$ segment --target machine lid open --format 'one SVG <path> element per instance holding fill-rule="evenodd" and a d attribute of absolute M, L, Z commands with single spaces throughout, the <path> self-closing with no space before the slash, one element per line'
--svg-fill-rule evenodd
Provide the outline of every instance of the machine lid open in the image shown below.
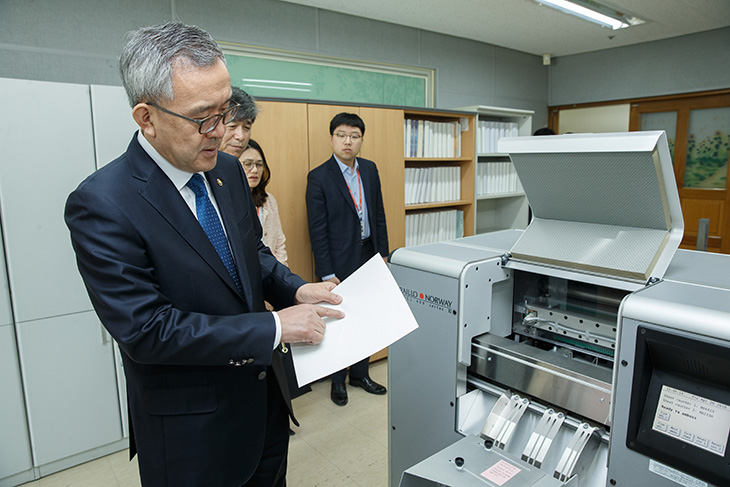
<path fill-rule="evenodd" d="M 510 251 L 514 259 L 631 280 L 645 281 L 651 277 L 662 278 L 683 236 L 684 224 L 666 134 L 662 131 L 503 138 L 499 140 L 499 150 L 510 155 L 524 189 L 533 213 L 533 220 Z"/>

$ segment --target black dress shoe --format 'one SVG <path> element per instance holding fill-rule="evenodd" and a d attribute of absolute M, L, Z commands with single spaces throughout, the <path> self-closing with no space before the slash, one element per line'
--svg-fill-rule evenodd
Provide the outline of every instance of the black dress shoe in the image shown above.
<path fill-rule="evenodd" d="M 347 404 L 348 398 L 345 383 L 332 383 L 331 388 L 331 398 L 334 403 L 339 406 L 343 406 Z"/>
<path fill-rule="evenodd" d="M 350 378 L 349 384 L 352 386 L 359 387 L 363 388 L 367 393 L 378 395 L 384 395 L 387 391 L 385 387 L 373 381 L 370 377 L 367 376 L 362 378 Z"/>

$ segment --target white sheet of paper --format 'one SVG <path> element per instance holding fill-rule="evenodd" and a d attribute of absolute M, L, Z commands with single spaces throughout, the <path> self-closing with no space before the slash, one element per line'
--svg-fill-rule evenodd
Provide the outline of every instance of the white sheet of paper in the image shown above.
<path fill-rule="evenodd" d="M 326 319 L 327 327 L 323 341 L 318 345 L 292 344 L 291 350 L 297 381 L 300 387 L 347 367 L 371 355 L 395 342 L 418 327 L 415 319 L 396 282 L 380 255 L 377 254 L 337 286 L 333 292 L 343 297 L 342 303 L 337 306 L 326 304 L 322 306 L 343 310 L 346 316 L 342 319 Z"/>

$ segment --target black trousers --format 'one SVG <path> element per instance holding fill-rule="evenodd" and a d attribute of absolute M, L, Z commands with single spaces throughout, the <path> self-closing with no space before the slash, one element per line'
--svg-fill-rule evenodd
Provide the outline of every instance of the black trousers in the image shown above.
<path fill-rule="evenodd" d="M 261 458 L 255 472 L 244 487 L 285 487 L 288 454 L 289 432 L 289 422 L 288 409 L 282 396 L 277 381 L 271 368 L 267 369 L 267 394 L 268 403 L 266 425 L 266 437 Z M 241 442 L 245 444 L 245 438 Z"/>
<path fill-rule="evenodd" d="M 367 357 L 362 360 L 354 364 L 349 367 L 349 375 L 351 379 L 355 378 L 360 379 L 368 376 L 369 364 L 369 357 Z M 372 239 L 369 238 L 361 242 L 360 257 L 360 265 L 362 265 L 371 259 L 376 254 Z M 347 375 L 347 368 L 330 375 L 332 383 L 344 383 Z"/>

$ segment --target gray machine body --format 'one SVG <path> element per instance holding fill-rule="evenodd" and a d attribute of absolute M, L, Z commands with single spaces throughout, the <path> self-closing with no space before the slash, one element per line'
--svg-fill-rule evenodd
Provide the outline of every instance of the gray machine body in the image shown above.
<path fill-rule="evenodd" d="M 390 256 L 390 268 L 420 327 L 389 348 L 389 486 L 575 486 L 588 487 L 649 485 L 706 487 L 730 484 L 730 456 L 727 451 L 730 409 L 730 311 L 730 256 L 677 249 L 683 233 L 683 222 L 664 132 L 502 139 L 500 147 L 511 156 L 533 209 L 534 219 L 525 231 L 507 230 L 440 243 L 399 249 Z M 713 410 L 698 418 L 686 413 L 692 407 Z M 673 401 L 683 403 L 674 417 L 665 413 Z M 677 344 L 688 343 L 686 352 Z"/>

